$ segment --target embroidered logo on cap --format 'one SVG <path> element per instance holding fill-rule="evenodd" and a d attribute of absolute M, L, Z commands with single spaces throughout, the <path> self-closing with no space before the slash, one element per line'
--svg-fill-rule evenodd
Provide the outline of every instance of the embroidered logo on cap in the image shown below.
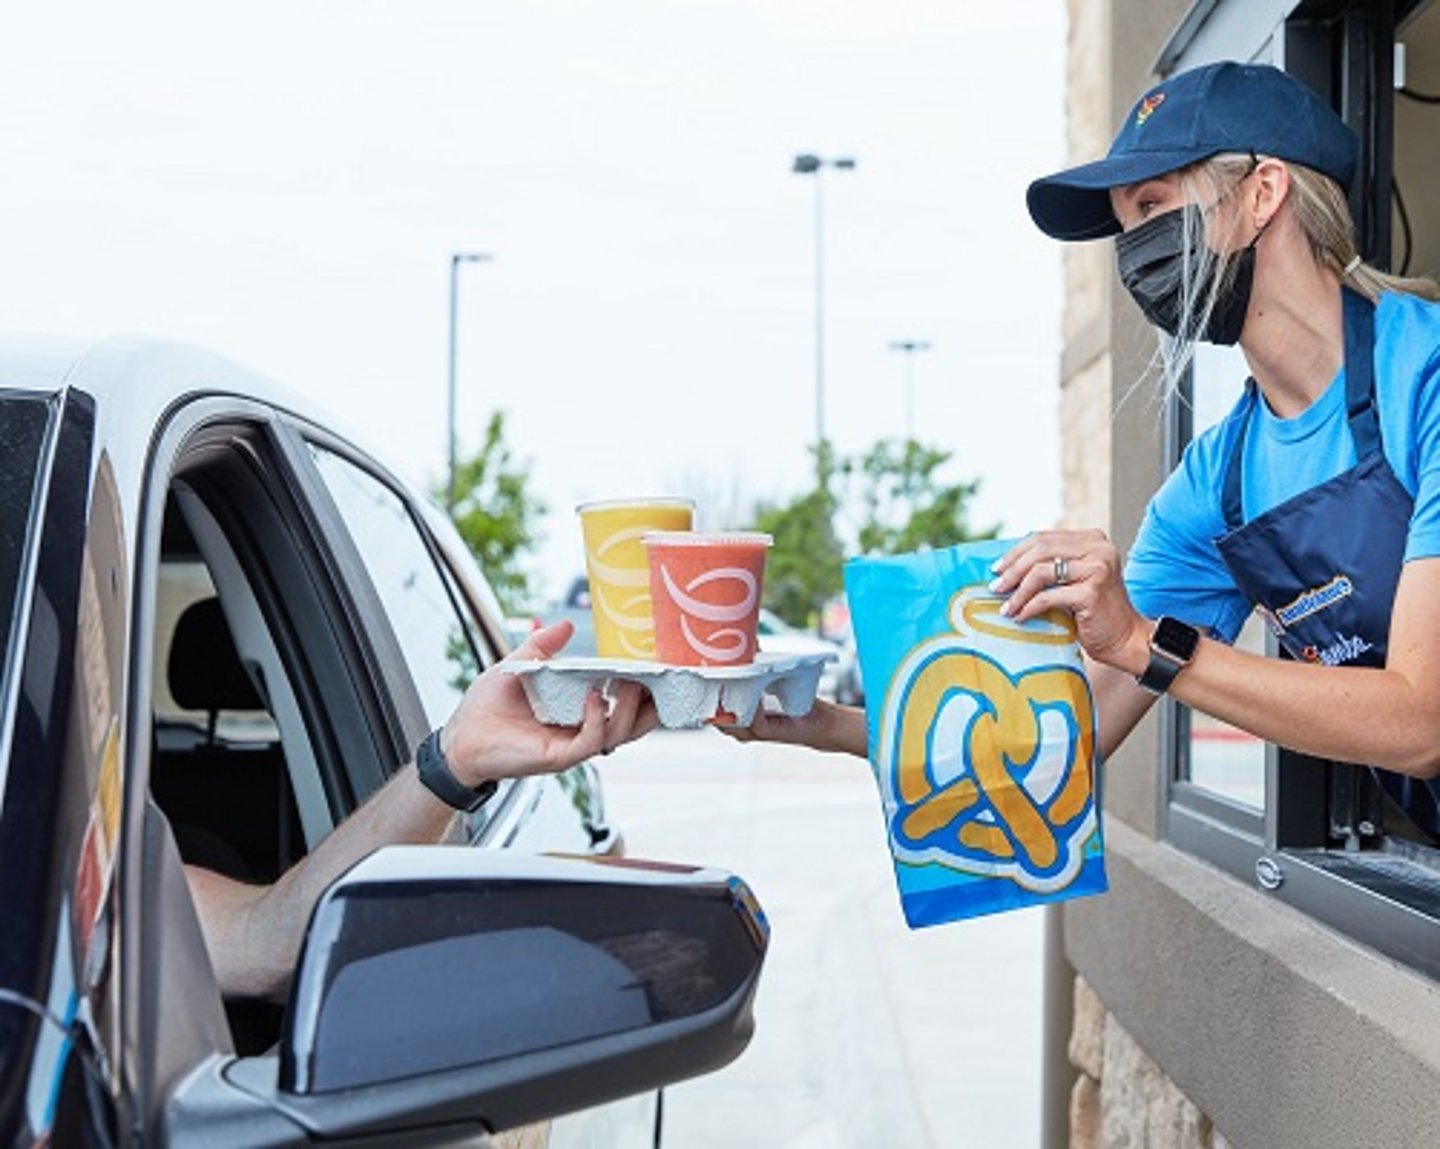
<path fill-rule="evenodd" d="M 1137 129 L 1143 126 L 1146 121 L 1165 99 L 1165 93 L 1157 91 L 1146 97 L 1142 102 L 1137 112 L 1135 125 Z"/>

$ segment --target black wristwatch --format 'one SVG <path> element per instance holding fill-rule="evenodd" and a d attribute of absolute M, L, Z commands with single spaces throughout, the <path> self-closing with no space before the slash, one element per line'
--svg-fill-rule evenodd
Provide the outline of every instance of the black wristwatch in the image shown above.
<path fill-rule="evenodd" d="M 415 757 L 419 779 L 438 799 L 457 810 L 470 813 L 480 808 L 496 793 L 498 782 L 489 778 L 480 786 L 474 789 L 467 787 L 455 776 L 446 759 L 440 744 L 440 729 L 429 734 L 418 746 Z"/>
<path fill-rule="evenodd" d="M 1146 670 L 1136 678 L 1140 686 L 1158 695 L 1166 692 L 1176 676 L 1193 658 L 1200 641 L 1200 632 L 1195 628 L 1170 616 L 1163 616 L 1158 620 L 1150 641 L 1150 659 Z"/>

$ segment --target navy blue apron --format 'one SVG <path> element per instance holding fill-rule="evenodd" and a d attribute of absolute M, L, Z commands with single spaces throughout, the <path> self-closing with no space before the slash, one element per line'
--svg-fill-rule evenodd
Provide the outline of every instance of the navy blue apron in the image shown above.
<path fill-rule="evenodd" d="M 1243 448 L 1258 398 L 1253 380 L 1247 386 L 1248 403 L 1226 472 L 1222 494 L 1227 533 L 1215 543 L 1238 589 L 1253 603 L 1286 650 L 1298 660 L 1329 665 L 1384 666 L 1392 611 L 1414 500 L 1395 477 L 1383 453 L 1373 383 L 1374 307 L 1366 298 L 1344 288 L 1345 365 L 1347 416 L 1358 462 L 1353 468 L 1280 504 L 1245 523 L 1241 500 Z M 1378 783 L 1421 829 L 1440 840 L 1440 781 L 1428 782 L 1372 767 Z"/>

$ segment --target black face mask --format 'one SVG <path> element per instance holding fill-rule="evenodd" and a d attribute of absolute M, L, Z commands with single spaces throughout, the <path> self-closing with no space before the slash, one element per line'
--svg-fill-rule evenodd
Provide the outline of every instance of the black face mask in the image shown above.
<path fill-rule="evenodd" d="M 1228 265 L 1226 280 L 1215 295 L 1215 302 L 1202 330 L 1181 330 L 1182 293 L 1185 234 L 1202 235 L 1205 224 L 1203 210 L 1196 204 L 1186 204 L 1180 209 L 1169 211 L 1115 238 L 1119 278 L 1149 321 L 1173 337 L 1230 346 L 1237 342 L 1243 329 L 1252 287 L 1256 245 L 1260 234 Z M 1191 284 L 1191 305 L 1201 305 L 1210 298 L 1217 261 L 1210 259 L 1205 277 Z"/>

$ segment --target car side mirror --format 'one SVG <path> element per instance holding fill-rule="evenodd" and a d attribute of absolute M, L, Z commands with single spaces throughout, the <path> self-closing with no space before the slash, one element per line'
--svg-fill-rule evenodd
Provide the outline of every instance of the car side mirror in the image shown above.
<path fill-rule="evenodd" d="M 207 1096 L 224 1093 L 219 1077 L 316 1138 L 349 1138 L 455 1122 L 475 1122 L 494 1132 L 656 1088 L 725 1065 L 743 1050 L 753 1030 L 752 1003 L 769 935 L 763 913 L 742 880 L 720 872 L 621 859 L 530 856 L 460 847 L 417 846 L 380 849 L 337 881 L 316 905 L 297 971 L 279 1053 L 217 1066 L 178 1111 L 192 1119 L 202 1118 Z"/>

